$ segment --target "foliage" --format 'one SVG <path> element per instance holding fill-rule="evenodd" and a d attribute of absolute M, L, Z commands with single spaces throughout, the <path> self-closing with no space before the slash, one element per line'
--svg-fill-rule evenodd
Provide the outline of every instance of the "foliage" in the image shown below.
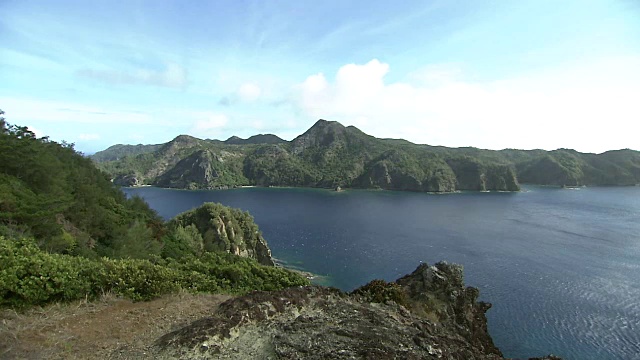
<path fill-rule="evenodd" d="M 152 152 L 141 155 L 129 156 L 113 162 L 101 163 L 100 167 L 115 177 L 125 174 L 134 176 L 146 183 L 167 187 L 190 188 L 208 188 L 250 184 L 264 186 L 351 187 L 443 192 L 458 190 L 519 190 L 519 182 L 550 185 L 631 185 L 640 183 L 640 152 L 629 150 L 612 151 L 601 154 L 587 154 L 565 149 L 552 151 L 507 149 L 499 151 L 479 149 L 471 147 L 455 148 L 414 144 L 404 140 L 374 138 L 353 127 L 345 127 L 336 122 L 320 120 L 306 132 L 290 142 L 277 142 L 273 144 L 251 144 L 241 141 L 206 141 L 193 138 L 178 141 L 179 137 Z M 207 150 L 219 157 L 224 153 L 234 154 L 228 161 L 209 161 L 216 174 L 213 178 L 195 177 L 188 182 L 177 180 L 195 161 L 190 161 L 173 170 L 179 162 L 202 150 Z"/>
<path fill-rule="evenodd" d="M 97 162 L 102 162 L 118 160 L 127 156 L 133 156 L 150 153 L 159 149 L 161 146 L 160 144 L 156 145 L 144 145 L 140 144 L 136 145 L 130 145 L 118 144 L 110 147 L 93 155 L 92 154 L 92 159 Z"/>
<path fill-rule="evenodd" d="M 28 128 L 8 124 L 2 119 L 0 131 L 0 225 L 15 229 L 21 233 L 35 236 L 42 248 L 55 252 L 91 256 L 111 255 L 115 248 L 127 242 L 134 243 L 132 230 L 145 226 L 151 230 L 151 237 L 158 239 L 163 235 L 162 222 L 158 215 L 139 199 L 126 199 L 125 195 L 111 183 L 108 177 L 94 166 L 92 161 L 75 151 L 72 144 L 54 142 L 45 137 L 39 139 Z"/>
<path fill-rule="evenodd" d="M 284 269 L 259 265 L 256 261 L 229 254 L 253 251 L 260 262 L 271 263 L 269 252 L 253 219 L 247 212 L 210 203 L 180 215 L 167 225 L 140 197 L 128 198 L 89 159 L 74 151 L 72 145 L 55 143 L 45 138 L 38 138 L 26 128 L 7 124 L 0 116 L 0 306 L 25 306 L 93 297 L 105 292 L 111 292 L 136 300 L 144 300 L 178 290 L 237 293 L 259 290 L 273 290 L 291 286 L 308 284 L 308 280 Z M 175 144 L 161 146 L 163 152 L 183 155 L 181 146 L 185 144 L 198 145 L 204 142 L 184 135 L 175 139 Z M 207 152 L 213 172 L 221 162 L 233 163 L 233 154 L 216 155 Z M 236 172 L 241 172 L 242 160 L 236 160 Z M 149 157 L 150 153 L 139 153 L 138 157 Z"/>
<path fill-rule="evenodd" d="M 356 289 L 351 293 L 361 296 L 366 302 L 387 303 L 392 301 L 400 305 L 407 306 L 408 302 L 407 294 L 401 286 L 395 283 L 390 283 L 383 280 L 376 279 L 361 287 Z"/>
<path fill-rule="evenodd" d="M 250 181 L 242 174 L 242 160 L 234 154 L 226 152 L 216 153 L 209 150 L 201 150 L 195 152 L 180 160 L 170 169 L 156 178 L 155 184 L 164 187 L 195 189 L 203 188 L 206 189 L 210 188 L 248 185 Z"/>
<path fill-rule="evenodd" d="M 126 259 L 120 260 L 104 258 L 93 260 L 75 256 L 49 253 L 40 249 L 33 239 L 10 239 L 0 236 L 0 261 L 3 265 L 0 269 L 0 306 L 23 307 L 33 305 L 40 305 L 56 301 L 68 301 L 85 298 L 93 298 L 105 292 L 111 292 L 135 300 L 146 300 L 182 289 L 191 292 L 216 292 L 241 294 L 254 290 L 275 290 L 293 286 L 308 285 L 308 280 L 297 274 L 281 268 L 263 266 L 250 259 L 221 253 L 208 253 L 201 257 L 190 256 L 180 259 L 160 260 Z"/>
<path fill-rule="evenodd" d="M 169 249 L 165 252 L 166 256 L 175 257 L 179 256 L 169 254 L 170 251 L 179 254 L 201 254 L 203 250 L 212 251 L 237 252 L 254 248 L 261 235 L 250 214 L 239 209 L 227 207 L 217 203 L 205 203 L 198 208 L 179 214 L 169 221 L 168 226 L 171 235 L 165 239 L 165 243 L 171 244 Z M 177 244 L 183 247 L 178 249 Z"/>

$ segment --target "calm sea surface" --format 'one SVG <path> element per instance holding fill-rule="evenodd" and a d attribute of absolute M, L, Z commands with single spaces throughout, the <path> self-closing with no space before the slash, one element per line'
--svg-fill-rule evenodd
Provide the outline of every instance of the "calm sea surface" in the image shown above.
<path fill-rule="evenodd" d="M 375 278 L 393 280 L 414 270 L 420 262 L 432 263 L 442 260 L 464 264 L 466 284 L 480 288 L 482 299 L 495 305 L 488 311 L 489 329 L 496 343 L 507 357 L 523 357 L 553 353 L 568 359 L 640 359 L 640 187 L 584 188 L 577 190 L 530 187 L 519 193 L 467 193 L 440 195 L 400 192 L 353 190 L 338 193 L 325 190 L 304 189 L 256 188 L 216 191 L 185 191 L 147 187 L 123 190 L 128 194 L 141 196 L 164 217 L 169 218 L 209 200 L 250 211 L 276 257 L 287 264 L 324 276 L 319 278 L 320 283 L 350 290 Z"/>

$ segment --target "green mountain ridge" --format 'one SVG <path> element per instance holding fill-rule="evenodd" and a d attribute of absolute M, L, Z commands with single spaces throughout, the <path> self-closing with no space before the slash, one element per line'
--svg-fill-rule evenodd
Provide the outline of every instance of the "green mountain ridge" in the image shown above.
<path fill-rule="evenodd" d="M 474 191 L 518 191 L 519 183 L 562 186 L 605 185 L 634 185 L 640 183 L 640 152 L 628 149 L 611 151 L 600 154 L 581 153 L 571 149 L 560 149 L 551 151 L 506 149 L 497 151 L 470 147 L 454 148 L 417 144 L 401 139 L 381 139 L 370 136 L 353 126 L 346 127 L 338 122 L 321 119 L 305 132 L 291 141 L 285 141 L 274 135 L 257 135 L 245 140 L 234 136 L 224 141 L 199 139 L 183 134 L 164 144 L 131 147 L 129 155 L 123 155 L 124 147 L 120 145 L 99 152 L 92 156 L 98 167 L 111 175 L 114 183 L 124 186 L 151 185 L 171 188 L 198 189 L 224 188 L 249 185 L 336 188 L 374 188 L 394 190 L 433 192 Z"/>
<path fill-rule="evenodd" d="M 271 134 L 257 134 L 259 135 L 254 135 L 246 139 L 241 138 L 236 136 L 233 136 L 224 141 L 225 144 L 234 145 L 260 144 L 274 144 L 285 143 L 286 141 L 275 135 Z"/>

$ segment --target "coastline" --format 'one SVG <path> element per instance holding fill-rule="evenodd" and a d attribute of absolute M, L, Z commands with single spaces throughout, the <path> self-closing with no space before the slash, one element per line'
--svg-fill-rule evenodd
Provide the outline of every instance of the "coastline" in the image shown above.
<path fill-rule="evenodd" d="M 328 286 L 325 284 L 330 283 L 328 276 L 313 273 L 302 269 L 296 266 L 290 264 L 286 261 L 281 259 L 276 258 L 272 256 L 272 259 L 276 267 L 280 267 L 296 273 L 310 280 L 313 284 L 317 285 Z"/>
<path fill-rule="evenodd" d="M 162 187 L 154 185 L 144 184 L 145 185 L 123 186 L 119 186 L 122 188 L 127 188 L 131 189 L 147 187 L 153 187 L 161 189 L 195 191 L 210 191 L 231 190 L 256 188 L 261 189 L 288 189 L 311 190 L 321 190 L 338 193 L 343 193 L 351 191 L 376 191 L 391 192 L 414 193 L 420 193 L 432 195 L 443 195 L 467 193 L 515 193 L 522 192 L 522 189 L 514 191 L 508 190 L 459 190 L 439 192 L 392 189 L 386 189 L 377 187 L 367 188 L 362 188 L 358 187 L 348 188 L 340 187 L 339 189 L 330 187 L 289 186 L 273 185 L 269 185 L 265 186 L 261 185 L 249 185 L 227 186 L 223 186 L 212 188 L 191 189 L 185 188 Z M 544 185 L 526 184 L 528 185 L 557 187 L 553 185 Z"/>

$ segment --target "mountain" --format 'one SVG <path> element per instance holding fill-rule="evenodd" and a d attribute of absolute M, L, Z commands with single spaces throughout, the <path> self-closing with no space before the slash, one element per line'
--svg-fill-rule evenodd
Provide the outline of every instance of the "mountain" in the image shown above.
<path fill-rule="evenodd" d="M 237 136 L 233 136 L 223 142 L 226 144 L 233 145 L 262 144 L 276 144 L 285 143 L 286 141 L 275 135 L 271 134 L 259 134 L 251 136 L 247 139 L 243 139 Z"/>
<path fill-rule="evenodd" d="M 194 189 L 224 188 L 247 185 L 270 186 L 292 186 L 334 188 L 368 188 L 425 192 L 480 191 L 518 191 L 521 183 L 564 186 L 601 185 L 634 185 L 640 183 L 640 152 L 626 149 L 597 154 L 587 154 L 567 149 L 560 149 L 552 151 L 507 149 L 498 151 L 473 148 L 453 148 L 416 144 L 400 139 L 380 139 L 366 134 L 355 127 L 321 119 L 305 132 L 291 141 L 285 141 L 273 135 L 257 135 L 246 140 L 232 137 L 223 142 L 199 139 L 182 135 L 167 143 L 151 148 L 143 148 L 144 152 L 106 161 L 103 152 L 93 156 L 97 166 L 111 175 L 115 184 L 126 186 L 147 184 L 164 187 Z"/>
<path fill-rule="evenodd" d="M 160 148 L 162 144 L 148 145 L 139 144 L 137 145 L 132 145 L 116 144 L 106 149 L 96 153 L 91 156 L 95 161 L 102 162 L 109 161 L 118 160 L 126 156 L 133 156 L 141 154 L 150 153 L 155 151 Z"/>

